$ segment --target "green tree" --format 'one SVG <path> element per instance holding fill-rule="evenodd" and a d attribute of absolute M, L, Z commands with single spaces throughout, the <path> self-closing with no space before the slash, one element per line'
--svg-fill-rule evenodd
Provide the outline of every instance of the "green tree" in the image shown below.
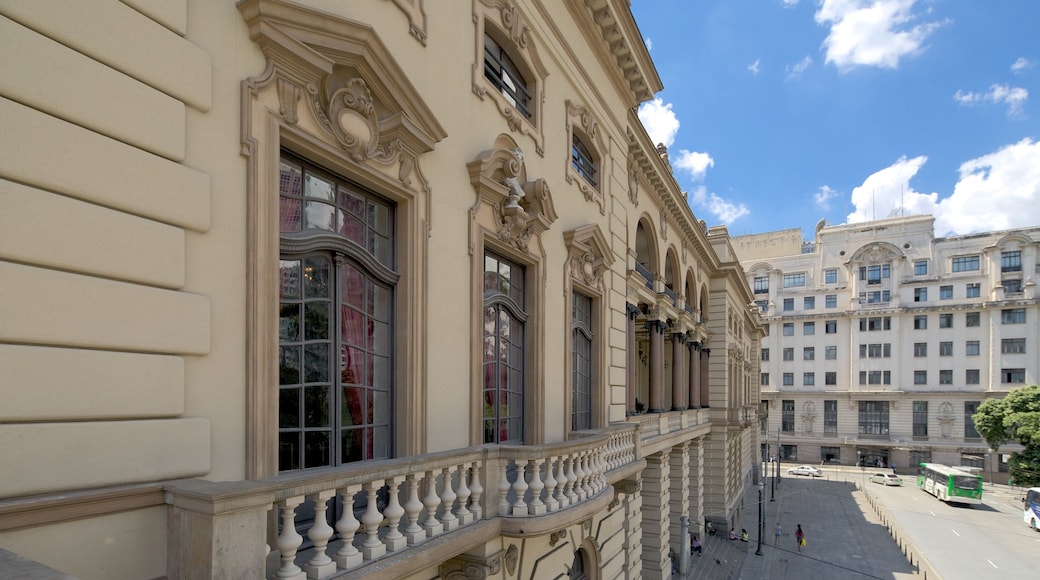
<path fill-rule="evenodd" d="M 1031 385 L 1010 391 L 1003 399 L 988 399 L 981 404 L 973 417 L 976 429 L 992 449 L 998 449 L 1001 444 L 1010 440 L 1014 440 L 1026 447 L 1021 453 L 1014 453 L 1009 463 L 1010 474 L 1016 485 L 1029 486 L 1040 485 L 1040 385 Z"/>

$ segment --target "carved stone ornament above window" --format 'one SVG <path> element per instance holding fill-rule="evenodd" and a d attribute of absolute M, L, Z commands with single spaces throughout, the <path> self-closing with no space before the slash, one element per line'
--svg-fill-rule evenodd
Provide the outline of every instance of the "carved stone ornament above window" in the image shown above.
<path fill-rule="evenodd" d="M 470 212 L 475 216 L 483 204 L 492 208 L 498 229 L 497 235 L 500 240 L 522 251 L 527 251 L 531 236 L 537 236 L 548 229 L 558 219 L 548 185 L 543 178 L 528 180 L 522 151 L 508 135 L 502 134 L 496 139 L 494 147 L 482 153 L 467 165 L 471 182 L 478 195 L 477 203 Z"/>
<path fill-rule="evenodd" d="M 392 0 L 395 5 L 408 17 L 410 33 L 421 43 L 426 47 L 427 41 L 427 19 L 424 7 L 424 0 Z"/>
<path fill-rule="evenodd" d="M 569 258 L 567 264 L 571 277 L 588 288 L 602 290 L 603 274 L 610 266 L 614 260 L 606 238 L 597 224 L 589 224 L 564 233 L 564 240 L 569 252 Z"/>

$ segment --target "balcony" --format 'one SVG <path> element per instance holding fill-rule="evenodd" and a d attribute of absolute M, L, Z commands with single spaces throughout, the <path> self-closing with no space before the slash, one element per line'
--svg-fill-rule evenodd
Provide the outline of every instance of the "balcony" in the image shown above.
<path fill-rule="evenodd" d="M 652 290 L 653 288 L 653 275 L 647 267 L 637 261 L 635 264 L 635 270 L 640 276 L 644 278 L 646 287 Z"/>
<path fill-rule="evenodd" d="M 169 578 L 195 577 L 202 561 L 206 577 L 333 578 L 348 571 L 362 575 L 376 572 L 402 577 L 428 566 L 430 558 L 446 560 L 500 533 L 520 536 L 546 533 L 587 517 L 613 500 L 612 484 L 641 469 L 643 462 L 637 458 L 637 425 L 621 424 L 597 430 L 561 443 L 529 446 L 485 445 L 439 453 L 289 474 L 258 481 L 214 482 L 187 480 L 167 485 L 167 502 L 170 506 Z M 423 545 L 422 559 L 411 549 Z"/>

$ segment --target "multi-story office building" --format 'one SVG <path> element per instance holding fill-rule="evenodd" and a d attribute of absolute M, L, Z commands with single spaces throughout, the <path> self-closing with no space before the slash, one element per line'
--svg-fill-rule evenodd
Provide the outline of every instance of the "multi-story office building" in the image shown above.
<path fill-rule="evenodd" d="M 641 127 L 635 110 L 662 86 L 625 0 L 427 2 L 423 0 L 100 0 L 89 2 L 0 2 L 0 576 L 22 578 L 45 566 L 83 578 L 426 578 L 669 577 L 669 551 L 683 552 L 681 520 L 734 526 L 757 459 L 759 314 L 725 228 L 707 228 L 691 213 L 663 155 Z"/>
<path fill-rule="evenodd" d="M 760 351 L 762 397 L 769 413 L 761 426 L 771 442 L 769 453 L 788 461 L 896 466 L 903 467 L 930 462 L 979 467 L 996 479 L 1006 478 L 1006 450 L 990 451 L 974 428 L 971 416 L 983 400 L 1038 381 L 1040 368 L 1040 307 L 1035 280 L 1040 272 L 1040 227 L 935 238 L 932 216 L 916 216 L 817 228 L 814 242 L 803 243 L 800 229 L 737 237 L 733 240 L 767 327 Z"/>

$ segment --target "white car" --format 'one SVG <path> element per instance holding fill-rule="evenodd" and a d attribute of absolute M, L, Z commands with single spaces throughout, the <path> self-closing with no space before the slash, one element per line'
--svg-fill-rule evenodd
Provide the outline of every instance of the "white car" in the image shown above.
<path fill-rule="evenodd" d="M 901 478 L 893 474 L 878 472 L 871 475 L 870 480 L 871 482 L 889 486 L 902 486 L 903 483 Z"/>
<path fill-rule="evenodd" d="M 815 477 L 822 477 L 822 471 L 816 467 L 811 465 L 802 465 L 788 469 L 788 474 L 793 475 L 803 475 Z"/>

